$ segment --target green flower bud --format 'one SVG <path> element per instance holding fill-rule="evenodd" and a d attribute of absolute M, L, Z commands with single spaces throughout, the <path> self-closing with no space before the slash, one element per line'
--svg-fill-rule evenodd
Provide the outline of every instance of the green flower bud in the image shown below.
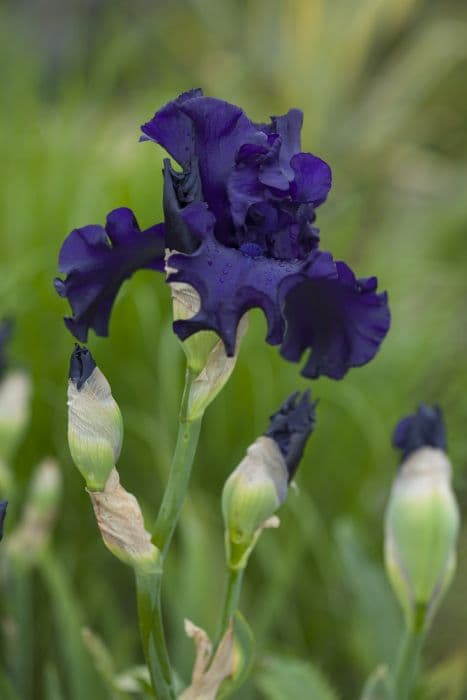
<path fill-rule="evenodd" d="M 8 465 L 28 423 L 30 410 L 31 383 L 27 374 L 21 371 L 13 371 L 6 375 L 0 382 L 0 457 L 5 463 L 5 475 L 3 480 L 8 481 L 7 473 Z"/>
<path fill-rule="evenodd" d="M 222 506 L 226 532 L 226 546 L 228 562 L 231 568 L 243 568 L 263 528 L 277 526 L 277 519 L 271 518 L 286 498 L 289 484 L 295 473 L 315 423 L 315 404 L 311 403 L 309 390 L 301 396 L 297 393 L 292 394 L 271 418 L 266 433 L 248 448 L 246 456 L 226 481 L 222 497 Z"/>
<path fill-rule="evenodd" d="M 248 448 L 246 456 L 226 481 L 222 496 L 222 507 L 225 525 L 231 545 L 240 554 L 244 553 L 256 540 L 262 526 L 277 510 L 286 497 L 288 486 L 288 472 L 285 460 L 277 444 L 272 438 L 262 436 Z"/>
<path fill-rule="evenodd" d="M 395 592 L 410 624 L 421 624 L 426 615 L 430 618 L 449 584 L 455 569 L 457 539 L 459 527 L 459 516 L 458 507 L 451 486 L 451 465 L 443 449 L 433 445 L 444 444 L 444 431 L 440 428 L 441 414 L 421 406 L 417 415 L 401 421 L 395 434 L 395 443 L 404 450 L 406 457 L 394 482 L 386 512 L 385 531 L 385 556 L 387 572 Z M 439 440 L 427 439 L 427 423 L 428 419 L 436 427 Z M 429 434 L 433 436 L 434 432 L 430 429 Z"/>
<path fill-rule="evenodd" d="M 76 345 L 70 361 L 70 376 L 68 388 L 68 441 L 73 460 L 85 479 L 87 488 L 92 491 L 102 491 L 109 476 L 120 455 L 123 435 L 123 422 L 119 408 L 112 396 L 110 386 L 102 372 L 97 368 L 91 354 L 87 349 Z"/>

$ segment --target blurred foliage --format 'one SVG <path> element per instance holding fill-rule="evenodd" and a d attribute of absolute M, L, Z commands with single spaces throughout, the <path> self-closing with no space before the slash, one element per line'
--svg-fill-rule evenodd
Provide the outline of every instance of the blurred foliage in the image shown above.
<path fill-rule="evenodd" d="M 24 680 L 23 699 L 90 698 L 72 670 L 84 652 L 79 627 L 84 624 L 105 641 L 118 672 L 141 663 L 131 573 L 103 549 L 80 475 L 71 463 L 66 441 L 66 373 L 72 341 L 60 318 L 68 311 L 52 289 L 60 243 L 72 227 L 101 222 L 114 206 L 131 205 L 143 227 L 161 219 L 161 148 L 138 142 L 138 126 L 166 101 L 188 87 L 201 85 L 205 92 L 239 104 L 257 121 L 297 105 L 305 111 L 303 147 L 328 160 L 334 171 L 333 192 L 318 217 L 324 247 L 348 261 L 361 276 L 377 273 L 382 288 L 389 289 L 393 320 L 391 332 L 376 360 L 337 383 L 322 378 L 312 389 L 319 398 L 318 423 L 298 476 L 299 489 L 283 508 L 281 529 L 264 534 L 248 570 L 241 607 L 257 638 L 262 678 L 261 653 L 297 657 L 296 676 L 319 679 L 317 666 L 342 698 L 356 698 L 367 676 L 378 664 L 391 661 L 399 620 L 382 573 L 382 513 L 397 459 L 390 446 L 390 432 L 397 419 L 421 401 L 440 403 L 445 411 L 459 500 L 466 505 L 467 444 L 466 277 L 467 185 L 467 8 L 462 1 L 396 0 L 193 0 L 113 2 L 3 2 L 0 15 L 1 97 L 0 315 L 13 314 L 17 320 L 13 357 L 32 372 L 34 390 L 31 425 L 14 463 L 18 493 L 24 493 L 34 465 L 45 453 L 57 456 L 64 470 L 64 496 L 52 546 L 39 569 L 19 578 L 16 605 L 25 613 L 30 657 L 14 672 Z M 184 616 L 213 631 L 223 581 L 223 539 L 219 501 L 222 483 L 286 395 L 307 385 L 297 366 L 285 363 L 264 341 L 265 322 L 255 311 L 236 371 L 206 417 L 188 500 L 169 561 L 164 605 L 173 659 L 184 679 L 188 679 L 194 651 L 182 632 Z M 90 338 L 90 346 L 123 411 L 126 433 L 119 469 L 126 487 L 141 498 L 149 523 L 159 502 L 174 442 L 184 362 L 171 328 L 168 290 L 162 277 L 144 271 L 126 283 L 113 312 L 110 339 Z M 467 575 L 466 532 L 461 539 L 459 573 L 438 616 L 426 653 L 429 664 L 440 666 L 420 696 L 461 700 L 466 685 L 467 611 L 464 600 Z M 238 698 L 279 698 L 265 681 L 244 687 Z M 17 698 L 17 691 L 0 675 L 1 697 Z M 101 685 L 94 685 L 93 699 L 113 697 Z M 13 512 L 5 527 L 13 528 Z"/>

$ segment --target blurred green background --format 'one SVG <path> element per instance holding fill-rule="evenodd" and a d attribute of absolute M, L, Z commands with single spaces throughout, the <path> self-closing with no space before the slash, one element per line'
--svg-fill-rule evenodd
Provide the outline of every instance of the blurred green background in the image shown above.
<path fill-rule="evenodd" d="M 53 291 L 59 246 L 72 228 L 102 221 L 115 206 L 131 206 L 143 228 L 161 220 L 161 150 L 152 144 L 138 144 L 139 127 L 164 103 L 189 87 L 202 86 L 207 93 L 241 105 L 256 122 L 295 106 L 304 110 L 303 147 L 330 162 L 335 177 L 331 196 L 318 215 L 323 247 L 349 262 L 360 276 L 378 275 L 381 288 L 389 290 L 393 327 L 376 360 L 338 383 L 323 378 L 311 388 L 319 402 L 317 427 L 298 474 L 298 487 L 281 511 L 281 529 L 265 533 L 251 561 L 240 605 L 258 640 L 255 675 L 237 697 L 281 700 L 280 681 L 265 681 L 266 668 L 290 657 L 310 663 L 300 670 L 328 679 L 338 698 L 355 698 L 375 665 L 393 658 L 401 621 L 382 570 L 382 522 L 385 503 L 398 458 L 389 443 L 394 423 L 421 402 L 439 402 L 445 411 L 457 493 L 462 508 L 466 504 L 467 444 L 466 274 L 467 256 L 467 6 L 461 0 L 176 0 L 3 2 L 0 12 L 1 103 L 0 118 L 0 315 L 14 315 L 17 327 L 10 357 L 30 371 L 34 382 L 32 418 L 13 465 L 19 493 L 24 495 L 35 464 L 46 454 L 59 458 L 65 489 L 47 566 L 28 573 L 27 592 L 0 594 L 20 611 L 11 636 L 21 657 L 12 672 L 19 699 L 112 698 L 81 642 L 79 628 L 85 624 L 104 639 L 119 671 L 141 662 L 131 573 L 103 548 L 80 474 L 71 463 L 66 440 L 66 378 L 72 340 L 61 320 L 69 308 Z M 264 341 L 265 321 L 254 311 L 234 376 L 206 415 L 189 495 L 169 560 L 164 602 L 173 662 L 187 680 L 194 652 L 183 632 L 184 616 L 213 632 L 223 583 L 223 537 L 219 498 L 223 482 L 288 392 L 310 385 Z M 143 271 L 123 286 L 112 316 L 110 338 L 90 337 L 89 345 L 123 412 L 126 434 L 119 468 L 124 485 L 141 499 L 149 524 L 160 500 L 174 443 L 183 376 L 183 354 L 171 329 L 169 294 L 162 277 Z M 460 540 L 458 573 L 438 616 L 425 653 L 432 678 L 418 691 L 421 700 L 467 699 L 466 531 Z M 12 508 L 5 531 L 13 531 L 17 515 Z"/>

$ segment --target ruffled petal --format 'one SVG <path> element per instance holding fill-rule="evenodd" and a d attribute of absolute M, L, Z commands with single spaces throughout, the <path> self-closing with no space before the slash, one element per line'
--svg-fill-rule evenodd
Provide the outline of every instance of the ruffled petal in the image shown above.
<path fill-rule="evenodd" d="M 294 202 L 307 203 L 316 208 L 326 200 L 332 184 L 332 175 L 331 170 L 327 163 L 319 158 L 309 153 L 298 153 L 291 158 L 291 166 L 294 173 L 294 179 L 290 186 L 290 193 Z"/>
<path fill-rule="evenodd" d="M 295 279 L 289 278 L 282 286 L 280 295 L 284 305 L 283 310 L 286 322 L 286 331 L 280 354 L 290 361 L 299 361 L 304 351 L 310 349 L 310 353 L 302 372 L 305 377 L 314 378 L 325 375 L 335 379 L 341 379 L 351 367 L 364 365 L 374 357 L 389 329 L 390 319 L 386 293 L 376 294 L 377 278 L 356 279 L 350 268 L 342 262 L 333 263 L 330 254 L 319 252 Z"/>
<path fill-rule="evenodd" d="M 194 152 L 194 141 L 193 126 L 190 118 L 180 111 L 180 106 L 187 101 L 199 97 L 203 94 L 201 89 L 194 89 L 180 95 L 177 99 L 170 102 L 156 112 L 153 118 L 143 125 L 141 129 L 144 135 L 140 140 L 151 140 L 161 145 L 182 167 L 190 161 Z"/>
<path fill-rule="evenodd" d="M 188 100 L 180 106 L 180 110 L 191 120 L 194 130 L 195 152 L 199 160 L 199 167 L 205 200 L 216 217 L 217 223 L 217 235 L 222 240 L 231 227 L 231 216 L 227 190 L 228 178 L 234 166 L 237 153 L 243 144 L 256 142 L 258 138 L 258 130 L 239 107 L 218 99 L 207 97 L 201 97 Z"/>
<path fill-rule="evenodd" d="M 278 291 L 280 283 L 290 275 L 295 276 L 304 263 L 300 261 L 279 261 L 263 257 L 253 244 L 244 247 L 243 251 L 222 246 L 210 232 L 195 253 L 190 256 L 179 254 L 171 255 L 168 261 L 169 266 L 178 271 L 168 277 L 168 282 L 184 282 L 192 286 L 199 294 L 201 301 L 200 311 L 192 318 L 187 320 L 179 320 L 174 323 L 174 330 L 182 341 L 199 330 L 213 330 L 222 338 L 228 355 L 234 355 L 237 330 L 239 322 L 244 313 L 255 306 L 261 308 L 266 316 L 268 331 L 266 340 L 271 344 L 277 344 L 281 342 L 284 330 L 284 321 L 278 301 Z"/>
<path fill-rule="evenodd" d="M 130 277 L 136 270 L 145 268 L 164 271 L 164 257 L 165 245 L 163 224 L 159 224 L 141 232 L 131 209 L 121 208 L 113 211 L 108 215 L 105 228 L 96 225 L 92 225 L 73 230 L 65 240 L 59 253 L 59 271 L 67 276 L 65 280 L 56 277 L 54 282 L 55 288 L 59 295 L 67 298 L 71 306 L 73 315 L 65 319 L 65 323 L 74 336 L 82 342 L 86 342 L 89 329 L 93 328 L 97 334 L 103 336 L 107 335 L 110 315 L 115 298 L 124 280 Z"/>
<path fill-rule="evenodd" d="M 303 123 L 303 114 L 301 110 L 297 109 L 291 109 L 284 115 L 276 117 L 272 117 L 272 127 L 274 132 L 277 133 L 281 140 L 280 157 L 280 163 L 285 175 L 289 181 L 293 179 L 294 175 L 291 165 L 291 160 L 294 155 L 299 153 L 301 148 L 301 131 Z"/>
<path fill-rule="evenodd" d="M 182 172 L 178 172 L 173 169 L 169 159 L 165 159 L 163 173 L 164 178 L 163 203 L 166 247 L 170 250 L 175 250 L 185 253 L 192 253 L 200 243 L 185 221 L 182 215 L 183 210 L 194 203 L 202 201 L 201 183 L 196 160 L 194 157 L 190 164 L 188 164 Z"/>

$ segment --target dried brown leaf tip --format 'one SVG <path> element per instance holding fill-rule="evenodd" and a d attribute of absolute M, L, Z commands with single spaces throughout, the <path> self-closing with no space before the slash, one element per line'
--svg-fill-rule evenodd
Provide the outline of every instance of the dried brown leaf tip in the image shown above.
<path fill-rule="evenodd" d="M 201 628 L 195 625 L 190 620 L 185 620 L 185 633 L 195 642 L 196 654 L 190 686 L 180 695 L 179 700 L 215 700 L 217 692 L 222 683 L 234 673 L 235 663 L 235 652 L 233 623 L 231 623 L 213 656 L 212 653 L 212 644 L 206 632 Z"/>

